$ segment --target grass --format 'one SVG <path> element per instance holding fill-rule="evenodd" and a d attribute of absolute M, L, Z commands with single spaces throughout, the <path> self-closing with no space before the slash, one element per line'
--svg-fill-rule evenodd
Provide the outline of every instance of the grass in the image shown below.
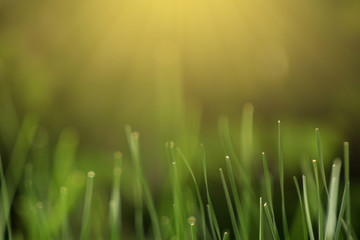
<path fill-rule="evenodd" d="M 118 151 L 114 155 L 111 187 L 100 192 L 108 192 L 108 205 L 105 212 L 94 207 L 99 197 L 95 171 L 88 172 L 87 176 L 75 169 L 72 159 L 76 140 L 70 138 L 73 143 L 70 147 L 63 142 L 66 137 L 61 137 L 57 148 L 55 165 L 65 167 L 66 176 L 62 176 L 60 169 L 54 169 L 54 180 L 41 186 L 34 186 L 33 166 L 26 161 L 36 129 L 36 124 L 33 118 L 25 119 L 9 162 L 5 166 L 6 172 L 0 163 L 1 197 L 0 239 L 109 239 L 113 240 L 120 239 L 191 240 L 206 239 L 214 240 L 233 239 L 237 240 L 262 239 L 357 239 L 351 219 L 349 160 L 349 142 L 344 142 L 344 161 L 335 158 L 332 167 L 329 183 L 327 183 L 319 129 L 315 129 L 315 135 L 318 159 L 307 162 L 313 169 L 302 176 L 302 187 L 294 175 L 294 185 L 287 181 L 284 163 L 282 136 L 279 120 L 277 139 L 278 171 L 279 179 L 274 179 L 273 166 L 269 164 L 265 153 L 252 156 L 252 144 L 244 142 L 252 140 L 252 132 L 247 130 L 242 138 L 242 148 L 250 148 L 239 154 L 233 142 L 228 121 L 225 117 L 220 120 L 220 133 L 226 155 L 223 164 L 226 168 L 219 168 L 221 189 L 215 189 L 209 181 L 208 175 L 206 149 L 204 145 L 199 146 L 199 154 L 191 159 L 173 142 L 167 142 L 166 147 L 168 156 L 170 189 L 165 189 L 165 205 L 160 203 L 158 196 L 154 197 L 150 179 L 145 174 L 140 148 L 140 134 L 131 130 L 130 125 L 125 127 L 131 162 Z M 252 108 L 247 106 L 243 120 L 242 128 L 252 128 Z M 50 187 L 45 201 L 40 195 L 38 188 Z M 255 170 L 253 161 L 262 160 L 261 174 Z M 98 232 L 94 224 L 103 220 L 106 228 Z M 298 208 L 299 214 L 286 215 L 289 211 L 286 207 Z M 124 184 L 131 184 L 131 196 L 127 196 L 128 192 L 124 191 Z M 126 170 L 131 176 L 131 182 L 126 182 L 123 174 Z M 316 191 L 308 191 L 313 178 Z M 84 193 L 84 200 L 81 208 L 78 199 Z M 80 220 L 75 214 L 80 212 L 79 207 L 83 213 Z M 14 229 L 13 215 L 18 221 Z M 298 196 L 291 196 L 291 187 Z M 343 169 L 344 179 L 339 178 Z M 297 197 L 298 201 L 286 201 Z M 242 158 L 251 158 L 244 163 Z M 9 214 L 13 212 L 22 212 L 22 214 Z M 62 157 L 67 158 L 65 162 L 61 162 Z M 74 220 L 77 225 L 73 228 Z M 301 224 L 294 225 L 295 221 Z M 279 203 L 274 199 L 280 199 Z"/>

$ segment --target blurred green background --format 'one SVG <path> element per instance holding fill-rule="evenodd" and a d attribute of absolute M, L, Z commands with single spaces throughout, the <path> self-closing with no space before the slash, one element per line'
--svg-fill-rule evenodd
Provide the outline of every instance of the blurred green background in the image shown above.
<path fill-rule="evenodd" d="M 20 125 L 25 116 L 31 115 L 37 119 L 38 128 L 27 160 L 42 158 L 42 162 L 34 166 L 34 172 L 51 175 L 56 146 L 61 135 L 73 150 L 74 167 L 85 172 L 93 169 L 97 174 L 98 188 L 104 192 L 104 199 L 108 198 L 106 190 L 110 189 L 113 153 L 118 150 L 124 153 L 124 171 L 131 168 L 124 129 L 124 124 L 129 124 L 140 133 L 142 160 L 156 199 L 161 197 L 163 179 L 168 175 L 164 147 L 167 140 L 174 140 L 194 164 L 195 171 L 200 171 L 197 163 L 200 142 L 204 143 L 209 160 L 209 171 L 214 182 L 218 181 L 218 167 L 223 166 L 223 150 L 218 131 L 219 116 L 228 116 L 233 142 L 241 147 L 241 121 L 243 109 L 254 109 L 253 138 L 253 161 L 260 163 L 262 151 L 268 152 L 270 161 L 276 161 L 276 124 L 278 119 L 282 120 L 286 179 L 300 173 L 300 158 L 306 154 L 311 159 L 317 157 L 314 129 L 320 127 L 327 169 L 335 157 L 343 157 L 342 145 L 345 140 L 350 142 L 351 175 L 354 198 L 359 199 L 359 165 L 360 127 L 360 3 L 356 1 L 307 1 L 264 0 L 244 1 L 187 0 L 119 1 L 112 0 L 46 1 L 0 0 L 0 147 L 5 167 L 8 163 Z M 359 206 L 354 205 L 354 215 L 359 214 Z M 123 189 L 131 194 L 130 185 Z"/>

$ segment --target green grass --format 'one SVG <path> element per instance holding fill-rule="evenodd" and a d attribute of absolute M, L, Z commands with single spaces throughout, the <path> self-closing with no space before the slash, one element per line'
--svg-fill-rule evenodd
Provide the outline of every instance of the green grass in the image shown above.
<path fill-rule="evenodd" d="M 209 180 L 208 160 L 214 158 L 205 155 L 206 146 L 199 144 L 198 153 L 191 157 L 172 142 L 166 144 L 169 167 L 168 178 L 164 175 L 164 185 L 169 189 L 162 189 L 164 197 L 160 198 L 151 187 L 151 172 L 146 174 L 141 154 L 139 133 L 133 132 L 130 126 L 125 127 L 130 156 L 115 152 L 109 186 L 100 185 L 101 179 L 98 174 L 95 182 L 95 169 L 87 174 L 77 171 L 74 159 L 77 140 L 68 132 L 64 132 L 59 141 L 55 155 L 54 167 L 62 166 L 65 170 L 53 169 L 53 178 L 48 182 L 43 182 L 44 186 L 34 185 L 34 166 L 26 161 L 36 129 L 36 123 L 33 118 L 25 119 L 9 162 L 5 166 L 5 173 L 0 163 L 1 197 L 0 239 L 109 239 L 113 240 L 120 239 L 191 240 L 206 239 L 214 240 L 231 239 L 239 240 L 262 239 L 357 239 L 351 219 L 349 162 L 349 142 L 344 142 L 344 169 L 340 159 L 334 159 L 328 185 L 326 178 L 323 155 L 319 130 L 315 130 L 317 153 L 318 159 L 307 162 L 313 171 L 307 171 L 302 177 L 302 187 L 294 175 L 294 185 L 288 181 L 284 166 L 286 162 L 283 151 L 284 146 L 279 121 L 277 139 L 277 167 L 272 158 L 268 160 L 264 153 L 252 156 L 252 144 L 244 142 L 246 138 L 250 142 L 253 134 L 248 130 L 242 138 L 240 146 L 247 148 L 244 153 L 235 147 L 227 119 L 223 118 L 220 122 L 220 134 L 226 155 L 224 161 L 218 161 L 220 177 L 216 180 L 222 188 L 215 188 Z M 252 108 L 248 107 L 242 126 L 252 128 Z M 299 214 L 289 214 L 289 209 L 297 209 Z M 47 194 L 41 195 L 39 189 L 47 188 Z M 314 192 L 309 190 L 314 178 Z M 15 215 L 18 222 L 14 225 L 12 220 Z M 104 202 L 108 203 L 103 208 L 98 206 Z M 278 167 L 278 180 L 274 171 Z M 295 195 L 291 194 L 290 188 L 294 189 Z M 261 165 L 260 171 L 254 167 Z M 241 160 L 249 157 L 246 163 Z M 340 179 L 342 169 L 344 178 Z"/>

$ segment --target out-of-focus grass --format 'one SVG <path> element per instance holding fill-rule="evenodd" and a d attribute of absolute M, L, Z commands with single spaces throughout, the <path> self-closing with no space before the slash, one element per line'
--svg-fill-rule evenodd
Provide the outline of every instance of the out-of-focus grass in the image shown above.
<path fill-rule="evenodd" d="M 4 209 L 0 225 L 3 237 L 17 239 L 127 239 L 131 238 L 144 239 L 207 239 L 265 239 L 270 238 L 281 239 L 286 236 L 290 239 L 298 237 L 316 239 L 316 233 L 322 239 L 343 239 L 347 237 L 357 239 L 351 217 L 349 187 L 349 142 L 344 144 L 345 167 L 344 181 L 340 180 L 341 163 L 339 159 L 335 160 L 330 178 L 329 193 L 320 182 L 316 160 L 303 162 L 304 166 L 302 186 L 302 194 L 295 177 L 295 185 L 287 180 L 286 171 L 281 166 L 279 172 L 284 181 L 278 181 L 273 172 L 275 168 L 273 164 L 269 165 L 264 153 L 262 154 L 264 175 L 258 170 L 228 156 L 218 164 L 226 167 L 226 171 L 220 168 L 220 177 L 216 180 L 223 190 L 214 188 L 208 181 L 207 161 L 213 156 L 205 157 L 206 146 L 198 145 L 197 152 L 191 162 L 174 142 L 167 142 L 168 159 L 162 163 L 168 166 L 168 175 L 161 176 L 164 188 L 158 189 L 151 188 L 153 172 L 144 168 L 143 159 L 147 157 L 141 154 L 139 133 L 133 132 L 128 125 L 126 131 L 131 155 L 127 156 L 119 153 L 115 153 L 115 163 L 107 166 L 109 178 L 101 173 L 101 165 L 108 163 L 99 158 L 93 170 L 100 170 L 94 182 L 95 172 L 90 171 L 87 176 L 74 164 L 67 164 L 74 155 L 76 144 L 75 137 L 66 132 L 61 136 L 55 152 L 53 169 L 62 164 L 66 176 L 62 176 L 60 169 L 54 169 L 55 175 L 44 174 L 44 181 L 35 181 L 34 173 L 43 174 L 35 168 L 37 159 L 28 155 L 35 146 L 29 145 L 39 129 L 31 118 L 26 118 L 18 138 L 18 144 L 13 147 L 22 154 L 14 152 L 10 161 L 6 166 L 6 174 L 1 176 L 1 207 Z M 224 150 L 236 158 L 240 150 L 233 145 L 231 133 L 224 124 L 220 131 L 228 135 L 224 145 L 231 147 Z M 279 164 L 285 163 L 286 159 L 282 154 L 281 132 L 278 131 L 278 148 Z M 261 154 L 252 158 L 254 166 L 261 160 Z M 206 190 L 201 180 L 201 172 L 204 173 Z M 241 182 L 245 177 L 238 175 L 246 172 L 246 182 Z M 299 209 L 297 214 L 289 214 L 293 209 Z M 65 158 L 63 163 L 57 162 L 60 156 Z M 244 201 L 248 201 L 247 210 L 244 209 Z M 196 166 L 203 170 L 199 172 L 194 171 Z M 17 168 L 11 171 L 15 160 Z M 260 196 L 260 211 L 257 200 Z M 296 201 L 296 190 L 300 201 Z M 337 195 L 344 190 L 341 198 Z M 191 179 L 194 184 L 188 184 Z M 288 234 L 285 227 L 289 227 Z"/>

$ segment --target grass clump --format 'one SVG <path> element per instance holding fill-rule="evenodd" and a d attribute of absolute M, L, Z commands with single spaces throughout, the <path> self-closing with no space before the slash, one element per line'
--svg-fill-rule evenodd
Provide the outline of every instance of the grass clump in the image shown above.
<path fill-rule="evenodd" d="M 0 239 L 108 239 L 115 240 L 120 239 L 191 240 L 208 239 L 212 240 L 289 239 L 320 239 L 324 240 L 357 239 L 351 221 L 349 161 L 349 142 L 344 142 L 344 163 L 339 159 L 334 160 L 329 182 L 327 183 L 319 130 L 315 130 L 318 159 L 306 163 L 313 168 L 302 176 L 302 187 L 294 175 L 294 185 L 287 184 L 284 163 L 283 149 L 280 120 L 278 124 L 277 149 L 278 161 L 278 180 L 273 178 L 273 166 L 269 165 L 265 153 L 253 155 L 252 144 L 245 141 L 252 139 L 252 116 L 252 107 L 245 106 L 242 128 L 245 132 L 241 139 L 241 146 L 246 149 L 239 154 L 233 142 L 227 118 L 223 118 L 219 121 L 221 137 L 226 155 L 223 164 L 226 168 L 219 168 L 222 191 L 214 189 L 209 181 L 207 165 L 208 161 L 204 145 L 199 144 L 199 154 L 191 160 L 173 141 L 166 144 L 169 166 L 169 183 L 170 189 L 165 189 L 166 200 L 171 199 L 171 203 L 165 206 L 160 204 L 159 197 L 154 198 L 149 180 L 144 171 L 141 157 L 139 133 L 133 132 L 130 126 L 125 127 L 130 155 L 130 165 L 122 153 L 116 152 L 114 156 L 108 202 L 108 211 L 104 211 L 107 219 L 106 230 L 95 232 L 93 219 L 102 215 L 93 206 L 98 197 L 94 197 L 98 188 L 95 183 L 95 172 L 91 171 L 86 176 L 74 168 L 72 159 L 62 164 L 60 156 L 74 157 L 76 141 L 68 148 L 62 139 L 58 145 L 56 165 L 66 164 L 66 176 L 61 176 L 58 169 L 54 171 L 56 179 L 48 184 L 48 199 L 42 199 L 33 183 L 32 165 L 26 162 L 27 153 L 31 147 L 24 139 L 25 132 L 33 138 L 37 128 L 29 127 L 29 119 L 25 120 L 5 173 L 0 163 L 1 199 Z M 79 229 L 73 228 L 73 212 L 77 212 L 76 200 L 86 189 Z M 27 213 L 16 216 L 21 223 L 21 235 L 13 228 L 11 211 L 21 207 Z M 124 170 L 131 174 L 131 188 L 133 201 L 130 206 L 124 189 L 125 179 L 123 175 Z M 255 161 L 262 162 L 262 167 L 260 176 L 255 177 Z M 289 205 L 298 209 L 299 214 L 287 215 Z M 133 222 L 125 218 L 124 212 L 128 214 L 130 210 Z M 344 165 L 344 181 L 340 180 L 342 165 Z M 294 188 L 295 197 L 286 191 L 290 188 Z M 130 226 L 134 228 L 134 234 L 126 229 Z M 286 201 L 292 197 L 299 201 Z M 343 193 L 338 204 L 339 192 Z M 230 219 L 223 219 L 226 214 Z M 189 178 L 193 183 L 187 184 Z M 215 202 L 223 207 L 218 208 Z M 309 191 L 313 185 L 315 190 Z M 14 163 L 19 165 L 16 169 Z M 224 211 L 226 205 L 228 211 Z"/>

